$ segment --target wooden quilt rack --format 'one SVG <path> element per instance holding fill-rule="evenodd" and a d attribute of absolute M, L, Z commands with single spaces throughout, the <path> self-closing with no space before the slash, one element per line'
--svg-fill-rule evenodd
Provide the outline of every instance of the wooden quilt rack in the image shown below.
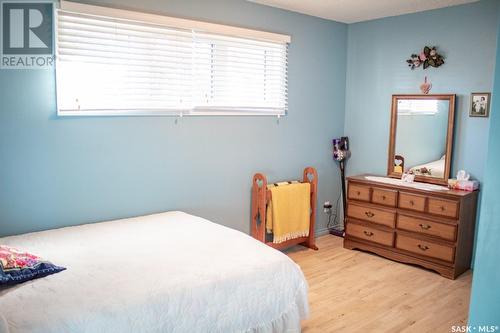
<path fill-rule="evenodd" d="M 309 236 L 291 239 L 281 243 L 275 243 L 266 241 L 266 213 L 267 205 L 272 197 L 271 191 L 267 189 L 267 179 L 263 174 L 259 173 L 255 174 L 253 178 L 252 195 L 251 220 L 251 233 L 254 238 L 276 249 L 284 249 L 299 244 L 312 249 L 319 250 L 315 244 L 315 228 L 317 201 L 317 184 L 318 178 L 316 169 L 312 167 L 308 167 L 304 169 L 302 183 L 306 182 L 310 183 L 310 202 L 311 210 L 310 217 Z"/>

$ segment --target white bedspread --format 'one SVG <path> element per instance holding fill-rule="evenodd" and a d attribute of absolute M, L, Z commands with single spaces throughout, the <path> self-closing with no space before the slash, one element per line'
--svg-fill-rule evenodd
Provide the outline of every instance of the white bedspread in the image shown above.
<path fill-rule="evenodd" d="M 60 273 L 12 287 L 0 289 L 0 332 L 62 332 L 67 333 L 90 332 L 189 332 L 300 332 L 300 321 L 308 315 L 307 285 L 300 268 L 288 257 L 242 233 L 182 212 L 169 212 L 136 218 L 59 229 L 10 237 L 0 238 L 0 243 L 32 252 L 68 269 Z"/>
<path fill-rule="evenodd" d="M 415 166 L 409 169 L 415 171 L 416 174 L 419 175 L 423 176 L 439 178 L 444 178 L 445 160 L 444 158 L 438 160 Z M 429 176 L 425 174 L 423 175 L 416 171 L 417 170 L 424 168 L 424 167 L 430 170 L 431 171 L 431 175 Z"/>

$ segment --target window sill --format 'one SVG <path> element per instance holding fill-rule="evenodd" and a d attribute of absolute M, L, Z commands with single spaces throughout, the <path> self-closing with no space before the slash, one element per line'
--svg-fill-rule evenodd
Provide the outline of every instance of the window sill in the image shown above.
<path fill-rule="evenodd" d="M 196 116 L 205 116 L 209 117 L 214 116 L 269 116 L 276 117 L 287 116 L 287 111 L 286 110 L 262 108 L 218 108 L 211 107 L 207 108 L 200 108 L 181 110 L 149 110 L 145 109 L 113 110 L 108 109 L 76 110 L 57 110 L 57 116 L 64 117 L 70 117 L 74 116 L 78 117 L 99 116 L 144 116 L 148 117 L 155 116 L 168 116 L 173 117 Z"/>

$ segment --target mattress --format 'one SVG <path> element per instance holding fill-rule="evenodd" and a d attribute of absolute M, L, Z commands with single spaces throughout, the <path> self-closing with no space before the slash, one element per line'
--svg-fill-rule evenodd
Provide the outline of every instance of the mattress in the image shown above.
<path fill-rule="evenodd" d="M 0 289 L 0 333 L 35 332 L 121 332 L 300 332 L 300 321 L 308 316 L 307 284 L 299 267 L 287 256 L 240 232 L 182 212 L 169 212 L 141 217 L 52 230 L 10 237 L 0 238 L 0 243 L 29 251 L 66 268 L 63 272 L 19 285 Z"/>
<path fill-rule="evenodd" d="M 439 178 L 444 178 L 445 159 L 443 158 L 441 159 L 424 164 L 415 166 L 409 169 L 413 171 L 414 171 L 416 175 L 432 177 Z M 421 173 L 417 171 L 423 168 L 426 168 L 430 170 L 431 170 L 431 176 L 425 174 L 421 174 Z"/>

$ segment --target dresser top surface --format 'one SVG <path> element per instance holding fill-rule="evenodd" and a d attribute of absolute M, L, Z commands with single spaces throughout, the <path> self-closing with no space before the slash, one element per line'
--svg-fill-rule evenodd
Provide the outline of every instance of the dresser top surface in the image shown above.
<path fill-rule="evenodd" d="M 348 180 L 354 182 L 358 183 L 362 183 L 372 185 L 377 187 L 390 188 L 394 189 L 395 188 L 401 189 L 405 191 L 414 192 L 424 194 L 451 196 L 461 198 L 473 195 L 477 195 L 478 190 L 473 192 L 448 189 L 444 190 L 428 189 L 415 188 L 415 187 L 389 183 L 367 179 L 366 177 L 375 177 L 386 178 L 394 180 L 396 179 L 372 174 L 360 174 L 362 175 L 351 176 L 347 177 Z M 426 186 L 425 183 L 417 183 L 423 185 L 421 186 Z"/>

